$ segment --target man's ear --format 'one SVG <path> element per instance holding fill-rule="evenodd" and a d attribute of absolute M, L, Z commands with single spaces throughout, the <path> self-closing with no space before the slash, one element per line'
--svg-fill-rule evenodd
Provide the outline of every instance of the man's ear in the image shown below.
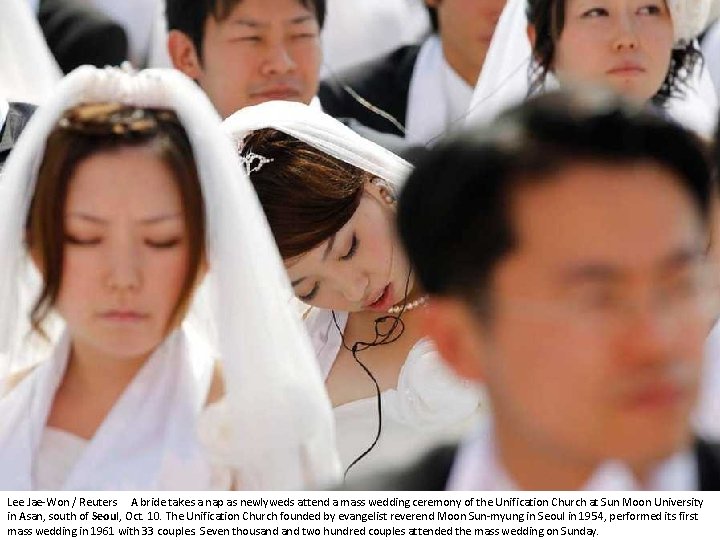
<path fill-rule="evenodd" d="M 168 34 L 168 50 L 173 66 L 194 80 L 198 80 L 202 73 L 202 65 L 198 53 L 194 44 L 190 38 L 183 32 L 176 30 L 171 30 Z"/>
<path fill-rule="evenodd" d="M 425 310 L 420 310 L 423 314 L 423 333 L 432 339 L 445 362 L 459 377 L 476 382 L 483 382 L 485 377 L 483 367 L 482 356 L 487 348 L 481 324 L 468 306 L 459 300 L 434 296 L 430 300 Z"/>

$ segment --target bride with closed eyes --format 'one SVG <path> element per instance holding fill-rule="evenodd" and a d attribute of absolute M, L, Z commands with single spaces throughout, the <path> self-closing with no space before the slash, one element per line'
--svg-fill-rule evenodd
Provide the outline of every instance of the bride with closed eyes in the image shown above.
<path fill-rule="evenodd" d="M 334 409 L 340 458 L 345 468 L 355 474 L 394 465 L 414 457 L 441 439 L 462 433 L 479 412 L 479 392 L 444 369 L 435 350 L 423 332 L 423 307 L 429 300 L 420 289 L 395 231 L 396 192 L 411 168 L 405 160 L 359 136 L 328 115 L 299 103 L 272 102 L 240 110 L 225 121 L 225 127 L 239 149 L 240 160 L 255 187 L 298 299 L 310 306 L 304 316 Z"/>

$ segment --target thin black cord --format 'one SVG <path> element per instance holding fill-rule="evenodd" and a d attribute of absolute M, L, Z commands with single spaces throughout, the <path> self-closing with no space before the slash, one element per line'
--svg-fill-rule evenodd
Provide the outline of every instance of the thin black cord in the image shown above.
<path fill-rule="evenodd" d="M 398 340 L 404 332 L 405 325 L 401 318 L 408 304 L 404 302 L 400 312 L 396 315 L 386 315 L 375 319 L 374 324 L 375 337 L 372 342 L 366 342 L 358 341 L 350 347 L 346 344 L 344 334 L 337 321 L 335 311 L 332 309 L 332 317 L 336 328 L 341 337 L 343 347 L 351 353 L 355 362 L 361 367 L 372 381 L 375 387 L 378 416 L 378 425 L 375 437 L 369 447 L 350 463 L 343 474 L 345 479 L 350 470 L 354 466 L 372 451 L 378 442 L 382 431 L 382 403 L 380 387 L 375 377 L 370 370 L 358 357 L 358 353 L 373 347 L 392 343 Z M 403 298 L 407 298 L 412 271 L 409 271 L 406 281 Z M 382 332 L 379 326 L 392 319 L 393 323 L 387 332 Z M 400 329 L 398 334 L 394 336 L 396 330 Z"/>
<path fill-rule="evenodd" d="M 461 122 L 466 120 L 469 115 L 500 91 L 502 90 L 504 85 L 521 69 L 526 65 L 532 56 L 526 58 L 505 77 L 498 85 L 495 89 L 472 106 L 462 115 L 451 122 L 448 128 L 426 142 L 424 146 L 429 147 L 437 141 L 451 132 L 452 128 Z M 331 78 L 338 84 L 354 99 L 362 106 L 393 124 L 398 129 L 405 135 L 406 129 L 399 121 L 388 112 L 373 104 L 361 96 L 352 88 L 343 82 L 337 74 L 328 64 L 324 64 Z"/>

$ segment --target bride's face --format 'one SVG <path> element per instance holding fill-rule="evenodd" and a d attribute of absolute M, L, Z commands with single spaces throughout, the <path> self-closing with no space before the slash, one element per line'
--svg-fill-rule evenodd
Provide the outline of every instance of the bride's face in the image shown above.
<path fill-rule="evenodd" d="M 571 82 L 594 83 L 606 86 L 629 98 L 646 102 L 658 92 L 669 71 L 674 38 L 673 23 L 668 9 L 664 0 L 566 0 L 566 6 L 564 27 L 556 44 L 555 60 L 553 68 L 560 81 Z"/>
<path fill-rule="evenodd" d="M 296 294 L 301 300 L 313 306 L 350 312 L 367 311 L 384 312 L 404 299 L 406 288 L 408 293 L 412 290 L 413 282 L 408 262 L 395 233 L 394 219 L 395 215 L 394 203 L 387 199 L 387 192 L 375 184 L 367 183 L 361 201 L 351 219 L 333 236 L 299 257 L 286 261 L 286 266 Z"/>
<path fill-rule="evenodd" d="M 179 190 L 169 167 L 148 147 L 122 147 L 115 150 L 93 154 L 78 165 L 70 181 L 64 216 L 65 242 L 60 290 L 56 307 L 66 322 L 76 350 L 83 349 L 103 357 L 122 359 L 135 358 L 150 354 L 165 337 L 169 322 L 179 298 L 188 268 L 189 247 L 183 207 Z"/>

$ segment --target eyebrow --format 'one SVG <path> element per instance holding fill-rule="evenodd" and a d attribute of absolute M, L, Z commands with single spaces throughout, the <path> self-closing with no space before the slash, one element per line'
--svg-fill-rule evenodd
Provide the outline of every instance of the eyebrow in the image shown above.
<path fill-rule="evenodd" d="M 171 220 L 179 219 L 183 218 L 181 213 L 176 213 L 174 214 L 162 214 L 138 220 L 137 223 L 144 225 L 152 225 Z M 71 212 L 67 214 L 68 218 L 82 219 L 81 220 L 90 222 L 95 224 L 104 225 L 108 224 L 108 220 L 95 216 L 81 212 Z"/>
<path fill-rule="evenodd" d="M 625 272 L 614 265 L 603 263 L 596 263 L 592 262 L 571 267 L 562 272 L 562 282 L 575 281 L 618 281 L 624 276 Z M 673 270 L 694 262 L 703 257 L 702 248 L 691 246 L 686 246 L 677 249 L 660 261 L 656 268 L 661 271 Z"/>
<path fill-rule="evenodd" d="M 244 18 L 239 18 L 231 21 L 231 24 L 240 26 L 244 26 L 255 29 L 268 27 L 271 24 L 252 19 Z M 295 25 L 300 25 L 309 22 L 313 22 L 316 18 L 310 14 L 299 16 L 284 22 L 284 24 Z"/>

